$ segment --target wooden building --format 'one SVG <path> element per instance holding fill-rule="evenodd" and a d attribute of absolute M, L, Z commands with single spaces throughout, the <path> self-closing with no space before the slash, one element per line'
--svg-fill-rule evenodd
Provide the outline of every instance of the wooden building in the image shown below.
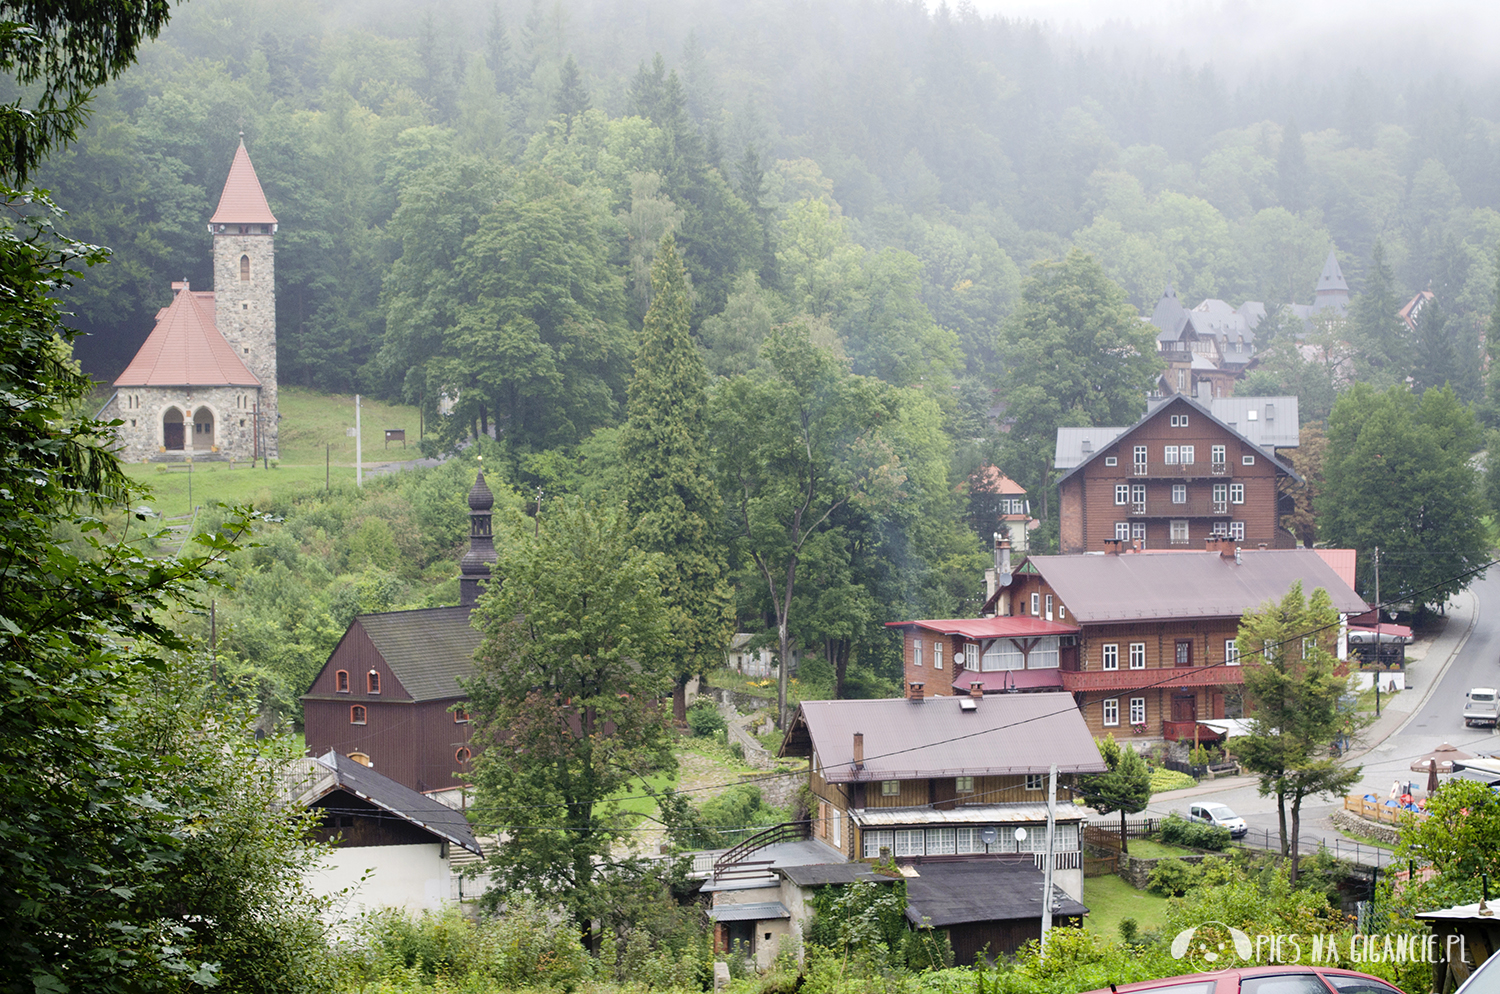
<path fill-rule="evenodd" d="M 1287 486 L 1301 484 L 1301 478 L 1274 450 L 1296 445 L 1298 418 L 1291 398 L 1226 398 L 1214 406 L 1244 414 L 1243 426 L 1225 421 L 1214 410 L 1185 396 L 1172 396 L 1151 404 L 1142 419 L 1130 427 L 1059 428 L 1054 466 L 1065 472 L 1059 481 L 1060 549 L 1067 554 L 1104 551 L 1107 542 L 1121 540 L 1138 549 L 1201 549 L 1206 538 L 1225 536 L 1246 547 L 1293 548 L 1296 540 L 1279 522 L 1291 509 Z"/>

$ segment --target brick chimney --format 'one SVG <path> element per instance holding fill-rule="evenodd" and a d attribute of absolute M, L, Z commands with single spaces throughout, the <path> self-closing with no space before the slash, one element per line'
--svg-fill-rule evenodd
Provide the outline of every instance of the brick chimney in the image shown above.
<path fill-rule="evenodd" d="M 1118 556 L 1123 552 L 1124 540 L 1116 538 L 1111 538 L 1103 540 L 1106 554 Z"/>
<path fill-rule="evenodd" d="M 923 700 L 923 693 L 924 683 L 919 681 L 914 681 L 909 683 L 908 690 L 908 699 L 914 703 L 921 703 Z"/>
<path fill-rule="evenodd" d="M 864 768 L 864 737 L 862 732 L 853 732 L 853 765 L 856 770 L 860 770 Z"/>
<path fill-rule="evenodd" d="M 1227 535 L 1216 535 L 1206 540 L 1206 551 L 1216 552 L 1223 558 L 1233 558 L 1235 551 L 1235 541 Z"/>
<path fill-rule="evenodd" d="M 970 681 L 970 697 L 976 700 L 982 699 L 984 695 L 983 684 L 981 681 Z"/>

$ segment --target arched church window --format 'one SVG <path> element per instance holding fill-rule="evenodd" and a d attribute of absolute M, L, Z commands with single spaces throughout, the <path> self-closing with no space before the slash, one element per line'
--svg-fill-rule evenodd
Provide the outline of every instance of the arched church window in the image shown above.
<path fill-rule="evenodd" d="M 251 264 L 248 255 L 242 255 L 239 264 L 239 279 L 242 281 L 250 281 Z"/>

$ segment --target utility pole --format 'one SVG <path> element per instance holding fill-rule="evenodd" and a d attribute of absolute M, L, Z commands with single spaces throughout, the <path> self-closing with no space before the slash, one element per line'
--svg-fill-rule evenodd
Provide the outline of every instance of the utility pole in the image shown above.
<path fill-rule="evenodd" d="M 356 449 L 356 487 L 362 487 L 362 454 L 361 413 L 360 395 L 356 394 L 355 399 L 355 410 L 356 420 L 355 427 Z"/>
<path fill-rule="evenodd" d="M 1382 610 L 1380 590 L 1380 548 L 1376 546 L 1373 550 L 1375 586 L 1375 605 L 1376 621 L 1375 644 L 1375 659 L 1376 663 L 1373 679 L 1375 686 L 1375 715 L 1378 719 L 1380 715 L 1380 678 L 1383 671 L 1383 662 L 1381 658 L 1381 635 L 1380 631 Z"/>
<path fill-rule="evenodd" d="M 1054 762 L 1050 767 L 1048 782 L 1047 811 L 1047 833 L 1044 875 L 1040 940 L 1040 957 L 1045 958 L 1046 939 L 1050 928 L 1053 911 L 1053 875 L 1055 832 L 1055 808 L 1058 767 Z"/>

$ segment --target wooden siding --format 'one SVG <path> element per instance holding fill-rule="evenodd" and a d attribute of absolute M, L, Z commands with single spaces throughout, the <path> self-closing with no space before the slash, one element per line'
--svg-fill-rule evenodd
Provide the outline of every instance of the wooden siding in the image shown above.
<path fill-rule="evenodd" d="M 1163 736 L 1163 721 L 1172 720 L 1173 697 L 1192 697 L 1197 720 L 1224 717 L 1225 696 L 1223 687 L 1175 688 L 1149 687 L 1144 689 L 1102 692 L 1092 691 L 1075 694 L 1082 714 L 1091 734 L 1098 738 L 1108 734 L 1121 741 L 1138 736 L 1131 725 L 1129 706 L 1132 698 L 1145 697 L 1146 722 L 1145 729 L 1138 737 L 1155 739 Z M 1107 727 L 1103 721 L 1103 702 L 1108 699 L 1117 700 L 1119 707 L 1119 724 Z"/>
<path fill-rule="evenodd" d="M 310 834 L 314 841 L 334 844 L 341 848 L 399 845 L 428 844 L 443 841 L 415 825 L 392 816 L 364 800 L 339 789 L 314 803 L 313 809 L 322 812 L 322 820 Z"/>
<path fill-rule="evenodd" d="M 1244 546 L 1291 547 L 1285 532 L 1279 526 L 1277 484 L 1282 475 L 1264 451 L 1191 409 L 1188 428 L 1171 427 L 1169 412 L 1183 414 L 1180 404 L 1163 405 L 1157 414 L 1101 451 L 1100 456 L 1060 485 L 1060 543 L 1063 554 L 1105 550 L 1105 541 L 1114 538 L 1116 522 L 1145 523 L 1147 549 L 1185 548 L 1202 549 L 1214 522 L 1244 521 Z M 1228 505 L 1228 514 L 1213 515 L 1211 502 L 1214 483 L 1245 485 L 1244 503 Z M 1132 504 L 1115 504 L 1116 484 L 1145 484 L 1146 516 L 1134 515 Z M 1194 462 L 1190 467 L 1164 462 L 1165 445 L 1194 445 Z M 1148 446 L 1148 473 L 1142 477 L 1133 474 L 1133 450 L 1136 445 Z M 1170 538 L 1170 520 L 1183 519 L 1190 523 L 1187 542 L 1173 544 Z M 1212 445 L 1227 447 L 1223 475 L 1210 476 Z M 1187 504 L 1172 504 L 1174 483 L 1187 487 Z M 1118 465 L 1105 466 L 1105 457 L 1114 455 Z M 1243 456 L 1255 456 L 1254 465 L 1243 465 Z"/>

